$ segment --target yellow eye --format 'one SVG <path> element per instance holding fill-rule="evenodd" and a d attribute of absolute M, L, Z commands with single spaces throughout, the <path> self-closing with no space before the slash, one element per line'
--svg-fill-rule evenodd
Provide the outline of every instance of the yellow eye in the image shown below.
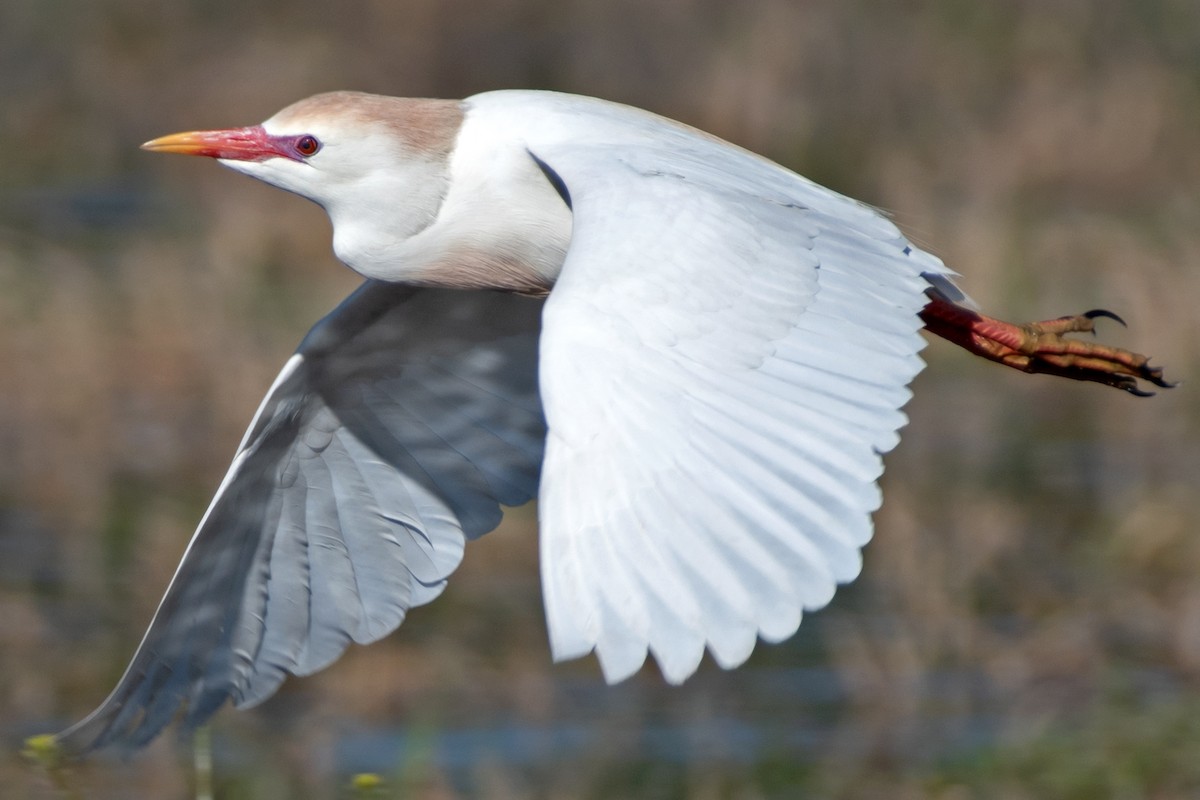
<path fill-rule="evenodd" d="M 303 135 L 295 142 L 295 149 L 301 156 L 308 157 L 313 155 L 320 150 L 321 144 L 317 138 L 311 135 Z"/>

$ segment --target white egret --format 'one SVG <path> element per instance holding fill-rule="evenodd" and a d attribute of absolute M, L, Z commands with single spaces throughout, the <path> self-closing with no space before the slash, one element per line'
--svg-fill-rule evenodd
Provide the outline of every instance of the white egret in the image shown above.
<path fill-rule="evenodd" d="M 974 312 L 941 260 L 915 247 L 882 214 L 724 141 L 648 112 L 589 98 L 534 91 L 504 91 L 453 101 L 391 98 L 344 91 L 296 102 L 257 127 L 172 135 L 145 144 L 149 150 L 200 155 L 319 203 L 332 219 L 334 252 L 368 281 L 311 331 L 268 391 L 129 668 L 105 703 L 58 739 L 69 750 L 146 742 L 182 711 L 186 725 L 199 724 L 228 699 L 247 707 L 272 695 L 287 673 L 305 675 L 329 665 L 351 642 L 370 643 L 394 631 L 410 608 L 434 600 L 461 559 L 465 542 L 496 527 L 503 506 L 539 499 L 541 568 L 552 653 L 559 660 L 595 652 L 608 682 L 622 681 L 653 655 L 667 681 L 680 683 L 695 671 L 706 648 L 723 668 L 743 663 L 759 638 L 776 642 L 795 633 L 803 612 L 828 604 L 837 585 L 856 578 L 880 496 L 881 455 L 896 445 L 909 383 L 921 368 L 922 327 L 1009 367 L 1101 382 L 1139 394 L 1137 379 L 1168 386 L 1143 356 L 1062 336 L 1090 329 L 1096 312 L 1033 325 L 1013 326 Z"/>

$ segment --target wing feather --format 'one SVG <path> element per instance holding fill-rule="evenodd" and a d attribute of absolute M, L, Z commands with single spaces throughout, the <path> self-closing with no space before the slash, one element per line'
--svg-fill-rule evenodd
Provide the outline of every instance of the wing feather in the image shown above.
<path fill-rule="evenodd" d="M 912 377 L 922 368 L 919 312 L 932 281 L 948 283 L 950 274 L 937 259 L 914 249 L 884 216 L 745 151 L 636 110 L 577 99 L 537 100 L 554 123 L 528 135 L 529 152 L 566 188 L 574 217 L 567 259 L 545 309 L 540 382 L 549 429 L 540 498 L 543 585 L 552 647 L 557 659 L 595 651 L 608 681 L 622 680 L 653 653 L 668 681 L 680 682 L 695 670 L 706 647 L 724 668 L 744 662 L 758 637 L 775 641 L 794 633 L 804 611 L 828 604 L 837 585 L 856 578 L 880 496 L 881 455 L 896 444 Z"/>
<path fill-rule="evenodd" d="M 147 741 L 183 711 L 186 725 L 199 725 L 230 697 L 242 707 L 260 702 L 276 691 L 286 674 L 310 674 L 336 659 L 351 642 L 372 642 L 397 628 L 408 609 L 436 598 L 462 557 L 464 539 L 484 534 L 500 520 L 499 503 L 520 504 L 536 491 L 545 430 L 535 379 L 541 301 L 499 293 L 426 290 L 368 281 L 311 331 L 272 386 L 191 543 L 130 666 L 108 699 L 89 717 L 57 737 L 68 751 L 80 752 L 106 744 L 138 745 Z"/>

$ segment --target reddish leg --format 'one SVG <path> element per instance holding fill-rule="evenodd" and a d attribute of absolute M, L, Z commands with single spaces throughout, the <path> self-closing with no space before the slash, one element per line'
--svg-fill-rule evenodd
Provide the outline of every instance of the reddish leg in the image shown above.
<path fill-rule="evenodd" d="M 1016 325 L 985 316 L 934 295 L 920 315 L 928 330 L 982 357 L 1028 373 L 1044 373 L 1116 387 L 1138 396 L 1152 395 L 1138 387 L 1138 378 L 1167 389 L 1175 384 L 1164 381 L 1161 367 L 1150 367 L 1147 356 L 1096 343 L 1065 338 L 1065 333 L 1094 332 L 1094 319 L 1104 316 L 1124 324 L 1120 318 L 1110 312 L 1098 310 L 1041 322 Z"/>

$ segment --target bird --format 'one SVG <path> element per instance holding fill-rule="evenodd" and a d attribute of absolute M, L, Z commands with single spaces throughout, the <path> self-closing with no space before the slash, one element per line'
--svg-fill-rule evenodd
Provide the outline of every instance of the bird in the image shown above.
<path fill-rule="evenodd" d="M 956 272 L 908 240 L 884 214 L 708 133 L 640 109 L 594 98 L 534 90 L 503 90 L 456 100 L 399 98 L 346 91 L 318 94 L 288 106 L 257 126 L 172 134 L 143 144 L 148 151 L 201 156 L 322 205 L 332 223 L 333 253 L 365 281 L 306 335 L 264 397 L 127 670 L 97 710 L 55 738 L 68 753 L 144 745 L 175 719 L 186 729 L 202 724 L 227 702 L 246 708 L 270 698 L 288 674 L 305 676 L 331 665 L 351 644 L 379 641 L 443 591 L 467 544 L 498 526 L 503 508 L 538 500 L 540 570 L 551 655 L 557 661 L 595 653 L 606 682 L 622 682 L 653 656 L 666 682 L 680 684 L 696 671 L 706 650 L 723 669 L 743 664 L 759 641 L 780 642 L 859 574 L 881 495 L 882 456 L 897 445 L 926 330 L 1010 368 L 1100 383 L 1143 395 L 1142 383 L 1171 386 L 1145 356 L 1067 335 L 1092 331 L 1103 310 L 1019 326 L 984 315 L 955 284 Z"/>

